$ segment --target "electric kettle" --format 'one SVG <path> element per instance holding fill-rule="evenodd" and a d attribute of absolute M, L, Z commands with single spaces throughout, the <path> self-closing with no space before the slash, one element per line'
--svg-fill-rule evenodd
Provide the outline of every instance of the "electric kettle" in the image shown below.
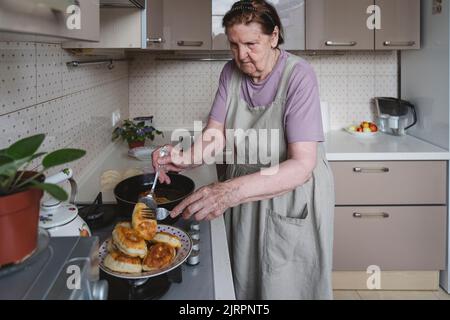
<path fill-rule="evenodd" d="M 415 106 L 411 103 L 407 101 L 396 98 L 383 97 L 379 97 L 375 98 L 378 120 L 382 123 L 381 127 L 383 132 L 395 135 L 405 135 L 407 130 L 417 124 L 417 116 Z"/>
<path fill-rule="evenodd" d="M 91 236 L 91 232 L 88 226 L 82 218 L 78 214 L 78 208 L 73 204 L 77 191 L 77 185 L 75 181 L 72 177 L 74 172 L 70 169 L 64 169 L 53 176 L 46 178 L 45 183 L 57 184 L 69 181 L 71 188 L 71 192 L 69 202 L 62 202 L 50 196 L 41 203 L 39 222 L 39 226 L 47 230 L 51 237 L 68 237 Z"/>

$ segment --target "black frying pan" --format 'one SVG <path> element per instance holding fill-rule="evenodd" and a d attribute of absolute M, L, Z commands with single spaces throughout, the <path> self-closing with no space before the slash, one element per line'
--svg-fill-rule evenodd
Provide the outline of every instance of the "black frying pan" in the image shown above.
<path fill-rule="evenodd" d="M 154 174 L 145 174 L 143 175 L 134 176 L 120 182 L 114 189 L 114 194 L 121 211 L 122 215 L 131 218 L 135 204 L 141 194 L 150 190 L 154 179 Z M 168 173 L 172 183 L 169 185 L 157 182 L 155 193 L 157 197 L 165 197 L 171 201 L 158 206 L 171 210 L 185 198 L 195 190 L 195 183 L 189 178 L 180 174 L 176 174 Z M 176 222 L 178 218 L 173 219 L 170 217 L 158 222 L 162 224 L 170 225 Z"/>

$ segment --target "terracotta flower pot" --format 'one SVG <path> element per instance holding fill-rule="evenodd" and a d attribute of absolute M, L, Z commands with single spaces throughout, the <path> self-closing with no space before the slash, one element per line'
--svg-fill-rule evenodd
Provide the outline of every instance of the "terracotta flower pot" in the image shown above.
<path fill-rule="evenodd" d="M 40 200 L 44 191 L 37 189 L 28 189 L 28 190 L 5 196 L 0 196 L 0 266 L 12 263 L 19 263 L 33 253 L 37 246 L 38 234 L 39 213 L 40 209 Z"/>
<path fill-rule="evenodd" d="M 135 141 L 131 142 L 128 142 L 129 148 L 132 149 L 138 147 L 143 147 L 145 145 L 145 141 Z"/>

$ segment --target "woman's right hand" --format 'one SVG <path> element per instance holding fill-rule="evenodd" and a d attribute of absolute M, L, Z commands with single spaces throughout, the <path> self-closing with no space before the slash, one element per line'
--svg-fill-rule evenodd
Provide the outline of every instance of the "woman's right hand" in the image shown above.
<path fill-rule="evenodd" d="M 155 171 L 159 170 L 159 182 L 164 183 L 170 184 L 171 181 L 167 173 L 170 171 L 173 172 L 180 172 L 188 168 L 188 165 L 184 164 L 180 161 L 177 161 L 179 158 L 174 156 L 174 152 L 180 151 L 175 149 L 172 145 L 166 145 L 158 148 L 152 154 L 152 165 Z M 167 155 L 161 157 L 160 152 L 162 148 L 165 148 Z"/>

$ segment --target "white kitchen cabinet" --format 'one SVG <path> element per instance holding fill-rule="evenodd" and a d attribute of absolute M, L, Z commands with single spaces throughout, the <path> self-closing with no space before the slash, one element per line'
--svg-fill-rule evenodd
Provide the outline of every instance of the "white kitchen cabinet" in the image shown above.
<path fill-rule="evenodd" d="M 278 0 L 276 1 L 272 1 L 280 17 L 284 29 L 285 43 L 282 47 L 287 50 L 305 50 L 305 0 Z M 212 17 L 211 21 L 212 25 L 212 50 L 229 50 L 229 45 L 223 26 L 222 28 L 222 20 L 227 11 L 229 10 L 235 1 L 233 0 L 212 0 Z"/>
<path fill-rule="evenodd" d="M 90 41 L 99 41 L 99 0 L 70 0 L 60 1 L 42 0 L 38 1 L 20 0 L 2 0 L 0 3 L 0 31 L 8 35 L 21 34 L 21 40 L 26 41 L 29 35 L 29 41 L 35 41 L 37 36 L 41 39 L 48 39 L 53 42 L 63 42 L 68 39 L 72 39 Z M 3 34 L 2 39 L 9 38 Z"/>

